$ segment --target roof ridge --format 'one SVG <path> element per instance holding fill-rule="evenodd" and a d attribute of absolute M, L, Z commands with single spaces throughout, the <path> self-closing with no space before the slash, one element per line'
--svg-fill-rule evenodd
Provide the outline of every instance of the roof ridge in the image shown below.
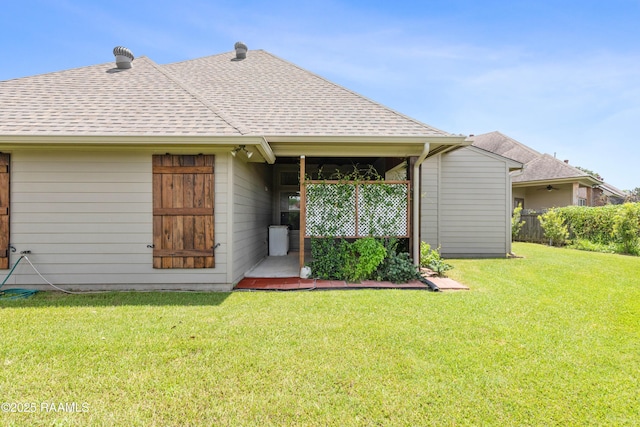
<path fill-rule="evenodd" d="M 543 155 L 543 153 L 537 151 L 525 144 L 520 142 L 509 136 L 502 133 L 502 132 L 498 131 L 490 132 L 491 133 L 496 133 L 509 140 L 515 144 L 530 152 L 539 156 Z"/>
<path fill-rule="evenodd" d="M 160 65 L 148 58 L 144 58 L 149 61 L 149 64 L 166 77 L 173 82 L 203 105 L 222 120 L 237 131 L 242 135 L 250 134 L 250 132 L 236 124 L 235 124 L 221 113 L 208 101 L 197 93 L 194 89 L 171 73 L 170 71 L 166 70 Z"/>
<path fill-rule="evenodd" d="M 543 157 L 548 157 L 560 163 L 563 167 L 568 168 L 578 173 L 579 175 L 580 176 L 591 177 L 599 181 L 605 182 L 603 180 L 597 176 L 592 175 L 566 162 L 562 161 L 556 157 L 551 155 L 547 153 L 543 153 Z"/>
<path fill-rule="evenodd" d="M 99 64 L 84 65 L 70 68 L 66 69 L 57 70 L 53 71 L 43 72 L 36 74 L 24 76 L 10 78 L 5 80 L 0 80 L 0 83 L 9 82 L 18 80 L 35 78 L 45 76 L 64 73 L 86 69 L 97 67 L 108 66 L 106 65 L 115 63 L 112 61 L 106 61 L 108 62 L 97 63 Z M 145 59 L 149 59 L 145 56 L 136 57 L 136 60 Z M 113 69 L 117 68 L 114 64 Z"/>
<path fill-rule="evenodd" d="M 344 91 L 350 93 L 355 96 L 370 103 L 383 108 L 396 115 L 419 125 L 427 127 L 436 132 L 439 132 L 445 135 L 453 135 L 450 133 L 439 129 L 399 112 L 367 97 L 359 93 L 358 93 L 319 75 L 296 64 L 286 60 L 268 51 L 261 49 L 256 49 L 274 58 L 298 69 L 303 72 L 308 74 Z"/>

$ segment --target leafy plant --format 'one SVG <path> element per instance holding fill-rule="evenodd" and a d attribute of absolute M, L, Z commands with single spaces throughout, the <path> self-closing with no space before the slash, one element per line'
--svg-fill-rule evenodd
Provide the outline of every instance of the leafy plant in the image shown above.
<path fill-rule="evenodd" d="M 325 238 L 311 238 L 311 249 L 313 262 L 309 263 L 313 274 L 316 278 L 331 280 L 344 280 L 345 262 L 348 256 L 348 242 L 343 239 L 337 239 L 330 236 Z"/>
<path fill-rule="evenodd" d="M 420 278 L 419 271 L 413 263 L 408 253 L 404 252 L 396 253 L 397 252 L 392 252 L 387 255 L 377 271 L 376 278 L 377 280 L 390 281 L 394 283 L 406 283 Z"/>
<path fill-rule="evenodd" d="M 388 252 L 380 241 L 372 237 L 368 237 L 357 240 L 349 245 L 346 265 L 344 267 L 346 280 L 356 282 L 370 278 L 372 274 L 385 258 Z"/>
<path fill-rule="evenodd" d="M 566 246 L 569 248 L 574 249 L 594 252 L 611 253 L 615 253 L 616 249 L 614 244 L 605 244 L 594 242 L 584 239 L 574 239 L 571 243 Z"/>
<path fill-rule="evenodd" d="M 604 244 L 612 243 L 611 232 L 613 225 L 613 219 L 620 206 L 608 205 L 601 207 L 592 207 L 570 206 L 555 209 L 564 220 L 568 227 L 570 238 L 590 240 L 595 243 Z"/>
<path fill-rule="evenodd" d="M 611 233 L 620 247 L 620 251 L 624 253 L 637 255 L 640 251 L 640 205 L 637 204 L 625 203 L 618 211 L 614 217 L 613 228 Z"/>
<path fill-rule="evenodd" d="M 552 209 L 537 217 L 538 218 L 544 231 L 545 237 L 549 239 L 550 245 L 555 245 L 560 246 L 564 244 L 568 238 L 569 232 L 564 219 L 557 209 Z"/>
<path fill-rule="evenodd" d="M 518 204 L 518 206 L 514 209 L 511 221 L 512 240 L 516 239 L 526 221 L 522 220 L 521 222 L 521 214 L 523 209 L 522 204 Z"/>
<path fill-rule="evenodd" d="M 440 248 L 435 249 L 431 249 L 430 245 L 425 242 L 420 242 L 420 267 L 428 268 L 433 271 L 439 276 L 443 276 L 446 271 L 451 270 L 453 266 L 445 262 L 441 257 Z"/>

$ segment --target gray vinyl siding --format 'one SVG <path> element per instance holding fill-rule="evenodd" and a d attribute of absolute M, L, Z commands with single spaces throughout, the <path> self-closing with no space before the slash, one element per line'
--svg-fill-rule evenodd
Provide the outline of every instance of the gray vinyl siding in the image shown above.
<path fill-rule="evenodd" d="M 272 207 L 272 194 L 271 183 L 272 179 L 267 165 L 263 164 L 245 162 L 236 158 L 233 162 L 232 170 L 233 182 L 233 255 L 234 259 L 233 278 L 234 283 L 240 280 L 247 271 L 268 255 L 268 228 L 271 223 Z"/>
<path fill-rule="evenodd" d="M 439 239 L 438 234 L 438 220 L 439 216 L 438 203 L 438 188 L 440 169 L 440 156 L 435 156 L 424 161 L 421 167 L 422 172 L 421 179 L 420 209 L 421 215 L 420 228 L 421 240 L 426 242 L 435 248 L 438 246 Z"/>
<path fill-rule="evenodd" d="M 231 285 L 227 272 L 228 168 L 226 150 L 216 154 L 215 169 L 215 242 L 219 245 L 215 252 L 215 269 L 152 269 L 152 250 L 146 246 L 152 244 L 152 150 L 80 148 L 72 150 L 16 150 L 12 152 L 11 179 L 11 242 L 18 250 L 13 254 L 12 262 L 16 261 L 20 251 L 31 250 L 29 257 L 44 277 L 56 285 L 71 289 L 230 289 Z M 44 283 L 26 263 L 21 263 L 10 280 L 12 285 L 43 285 Z M 193 154 L 187 151 L 175 154 Z"/>
<path fill-rule="evenodd" d="M 422 224 L 421 228 L 422 238 L 434 247 L 441 246 L 441 253 L 446 257 L 504 257 L 510 250 L 510 234 L 509 227 L 511 190 L 507 164 L 494 156 L 487 155 L 472 147 L 468 147 L 437 156 L 422 166 L 423 187 L 436 191 L 437 197 L 429 197 L 429 191 L 424 191 L 421 216 Z"/>

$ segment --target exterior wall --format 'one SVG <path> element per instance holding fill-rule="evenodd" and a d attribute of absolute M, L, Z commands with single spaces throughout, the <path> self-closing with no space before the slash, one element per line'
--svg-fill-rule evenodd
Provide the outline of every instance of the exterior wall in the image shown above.
<path fill-rule="evenodd" d="M 519 197 L 525 199 L 524 209 L 538 210 L 556 207 L 568 206 L 576 204 L 573 200 L 573 188 L 571 184 L 554 185 L 552 186 L 559 189 L 550 192 L 542 188 L 545 186 L 529 187 L 519 187 L 513 189 L 513 197 Z"/>
<path fill-rule="evenodd" d="M 446 257 L 505 257 L 511 250 L 510 218 L 511 214 L 511 185 L 506 162 L 492 156 L 486 155 L 472 148 L 464 148 L 430 158 L 422 165 L 421 238 L 433 247 L 440 246 L 442 255 Z"/>
<path fill-rule="evenodd" d="M 420 232 L 421 240 L 430 244 L 433 248 L 437 248 L 440 242 L 438 230 L 439 218 L 439 184 L 441 156 L 435 156 L 425 160 L 421 166 L 420 216 Z"/>
<path fill-rule="evenodd" d="M 152 244 L 152 150 L 75 148 L 50 150 L 20 149 L 11 151 L 11 242 L 17 249 L 11 262 L 17 261 L 20 251 L 31 250 L 29 258 L 43 275 L 51 282 L 66 289 L 181 289 L 224 290 L 232 287 L 227 267 L 229 242 L 228 237 L 229 203 L 228 154 L 226 150 L 215 153 L 215 241 L 218 246 L 215 252 L 215 269 L 179 269 L 161 270 L 152 268 L 152 250 L 146 246 Z M 23 286 L 44 284 L 28 264 L 23 261 L 9 280 L 8 284 Z M 166 149 L 180 155 L 192 153 Z"/>
<path fill-rule="evenodd" d="M 272 211 L 272 190 L 270 169 L 265 164 L 249 163 L 234 158 L 232 164 L 233 194 L 232 219 L 234 232 L 232 237 L 233 241 L 233 283 L 237 283 L 247 271 L 268 255 L 268 228 L 271 223 Z"/>

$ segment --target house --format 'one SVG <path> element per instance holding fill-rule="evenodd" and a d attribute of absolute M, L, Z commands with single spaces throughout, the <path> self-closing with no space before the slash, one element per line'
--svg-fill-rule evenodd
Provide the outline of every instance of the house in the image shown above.
<path fill-rule="evenodd" d="M 22 251 L 30 251 L 29 259 L 50 282 L 72 289 L 161 289 L 228 290 L 269 253 L 269 225 L 290 225 L 292 249 L 299 250 L 306 236 L 300 237 L 300 176 L 312 175 L 323 167 L 350 168 L 357 164 L 372 164 L 380 174 L 393 176 L 404 163 L 412 194 L 420 194 L 420 171 L 425 161 L 453 148 L 469 145 L 464 136 L 450 134 L 398 113 L 271 54 L 237 43 L 234 51 L 163 66 L 146 57 L 137 58 L 126 48 L 113 49 L 117 61 L 0 82 L 0 270 L 8 271 Z M 412 255 L 417 259 L 420 236 L 420 197 L 411 197 L 409 231 Z M 33 286 L 43 282 L 29 266 L 21 263 L 9 280 L 8 285 Z"/>
<path fill-rule="evenodd" d="M 576 205 L 581 206 L 598 206 L 610 203 L 618 203 L 618 200 L 624 200 L 624 193 L 612 186 L 606 183 L 599 177 L 591 175 L 570 165 L 568 160 L 562 161 L 548 154 L 543 154 L 497 131 L 470 137 L 473 142 L 473 146 L 504 156 L 522 163 L 524 167 L 522 171 L 512 173 L 513 188 L 512 192 L 514 206 L 521 205 L 524 209 L 539 210 L 557 207 Z"/>
<path fill-rule="evenodd" d="M 604 181 L 597 189 L 601 191 L 601 193 L 598 193 L 597 205 L 614 204 L 623 204 L 629 198 L 629 194 L 622 190 Z"/>

